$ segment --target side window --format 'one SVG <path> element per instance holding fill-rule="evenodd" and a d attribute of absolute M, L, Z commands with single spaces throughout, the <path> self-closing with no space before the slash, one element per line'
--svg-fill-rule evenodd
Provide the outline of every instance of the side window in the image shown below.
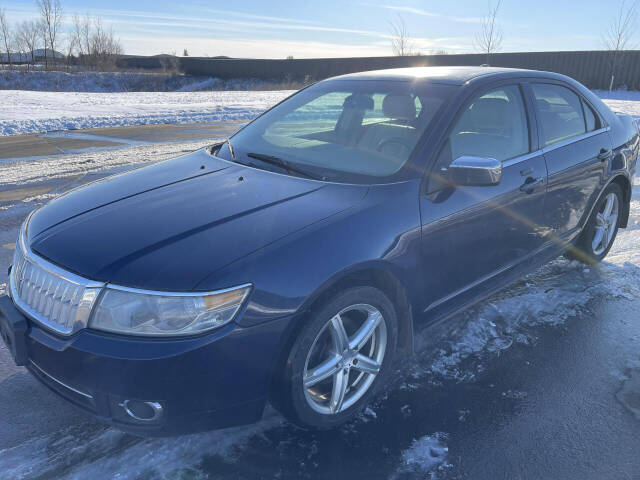
<path fill-rule="evenodd" d="M 600 128 L 600 123 L 598 117 L 590 106 L 582 99 L 582 105 L 585 117 L 586 130 L 589 132 L 597 130 Z"/>
<path fill-rule="evenodd" d="M 585 122 L 581 99 L 569 89 L 561 86 L 548 84 L 532 84 L 545 147 L 567 139 L 584 134 L 587 130 L 588 118 Z M 595 124 L 595 117 L 590 121 Z"/>
<path fill-rule="evenodd" d="M 473 101 L 460 116 L 451 133 L 439 160 L 440 168 L 444 168 L 454 160 L 462 156 L 472 156 L 490 158 L 502 161 L 525 154 L 530 152 L 528 123 L 522 95 L 519 86 L 512 85 L 499 88 L 484 94 Z"/>

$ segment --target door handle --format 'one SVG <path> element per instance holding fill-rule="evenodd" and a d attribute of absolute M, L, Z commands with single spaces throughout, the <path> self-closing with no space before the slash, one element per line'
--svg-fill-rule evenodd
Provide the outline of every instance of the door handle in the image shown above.
<path fill-rule="evenodd" d="M 598 155 L 598 159 L 602 161 L 605 161 L 609 159 L 612 153 L 612 150 L 610 149 L 601 148 L 600 152 Z"/>
<path fill-rule="evenodd" d="M 543 177 L 538 178 L 528 177 L 525 182 L 525 183 L 520 186 L 519 189 L 520 191 L 525 193 L 530 194 L 534 191 L 536 186 L 540 184 L 544 181 Z"/>

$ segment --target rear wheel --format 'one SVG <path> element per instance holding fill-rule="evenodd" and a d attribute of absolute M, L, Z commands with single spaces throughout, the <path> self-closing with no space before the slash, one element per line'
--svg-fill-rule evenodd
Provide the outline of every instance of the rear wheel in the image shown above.
<path fill-rule="evenodd" d="M 566 256 L 571 259 L 575 259 L 591 264 L 600 262 L 605 258 L 612 246 L 618 232 L 620 213 L 622 209 L 623 194 L 620 186 L 614 183 L 609 185 L 599 200 L 575 246 L 568 251 Z"/>
<path fill-rule="evenodd" d="M 389 371 L 395 354 L 397 334 L 397 321 L 393 305 L 381 291 L 370 287 L 355 287 L 339 294 L 321 306 L 305 325 L 294 342 L 285 366 L 276 406 L 288 419 L 301 426 L 324 429 L 339 426 L 353 417 L 365 406 L 381 385 Z"/>

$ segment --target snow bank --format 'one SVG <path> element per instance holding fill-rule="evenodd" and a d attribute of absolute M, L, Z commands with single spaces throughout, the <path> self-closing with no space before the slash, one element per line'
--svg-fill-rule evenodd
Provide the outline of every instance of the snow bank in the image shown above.
<path fill-rule="evenodd" d="M 10 70 L 0 70 L 0 90 L 18 90 L 41 91 L 110 93 L 121 92 L 160 92 L 183 91 L 238 90 L 272 90 L 279 87 L 272 82 L 253 79 L 233 79 L 224 81 L 218 78 L 210 77 L 202 77 L 173 74 L 125 72 L 87 72 L 33 71 L 21 68 Z"/>
<path fill-rule="evenodd" d="M 0 92 L 0 135 L 13 135 L 48 131 L 148 124 L 176 124 L 197 122 L 250 120 L 294 91 L 223 91 L 201 92 L 138 92 L 116 93 L 43 92 L 6 90 Z"/>

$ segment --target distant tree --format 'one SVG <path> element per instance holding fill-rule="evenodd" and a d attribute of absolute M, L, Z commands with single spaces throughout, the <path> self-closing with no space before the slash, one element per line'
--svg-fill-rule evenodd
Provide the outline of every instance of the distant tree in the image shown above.
<path fill-rule="evenodd" d="M 285 58 L 288 60 L 293 60 L 294 58 L 294 56 L 293 55 L 289 55 Z"/>
<path fill-rule="evenodd" d="M 73 19 L 73 34 L 79 59 L 85 66 L 89 65 L 91 49 L 91 41 L 92 19 L 87 15 L 82 17 L 75 15 Z"/>
<path fill-rule="evenodd" d="M 56 44 L 58 37 L 59 30 L 63 21 L 63 12 L 60 0 L 35 0 L 40 12 L 41 21 L 45 30 L 45 35 L 46 39 L 45 44 L 45 64 L 47 64 L 46 56 L 47 44 L 50 49 L 54 64 L 56 59 Z"/>
<path fill-rule="evenodd" d="M 102 71 L 115 69 L 118 59 L 123 53 L 123 48 L 120 42 L 114 35 L 113 29 L 105 29 L 102 24 L 99 18 L 93 20 L 93 25 L 90 37 L 89 52 L 89 57 L 91 65 Z"/>
<path fill-rule="evenodd" d="M 445 49 L 435 49 L 437 50 L 432 50 L 431 53 L 433 55 L 447 55 L 450 53 Z"/>
<path fill-rule="evenodd" d="M 35 56 L 39 34 L 39 26 L 36 21 L 30 20 L 32 21 L 24 21 L 19 25 L 17 35 L 18 40 L 21 45 L 23 50 L 30 56 L 30 63 L 33 67 L 36 61 Z"/>
<path fill-rule="evenodd" d="M 12 32 L 8 23 L 4 9 L 0 8 L 0 35 L 2 35 L 2 39 L 5 53 L 6 51 L 7 61 L 10 67 L 12 64 L 12 60 L 11 55 L 12 45 L 13 41 Z"/>
<path fill-rule="evenodd" d="M 190 56 L 189 55 L 188 50 L 185 48 L 183 52 L 183 56 L 186 57 Z"/>
<path fill-rule="evenodd" d="M 638 5 L 638 0 L 629 1 L 621 0 L 618 11 L 615 16 L 611 21 L 609 27 L 602 40 L 606 49 L 612 52 L 610 76 L 610 91 L 614 86 L 615 76 L 620 63 L 620 53 L 630 47 L 630 43 L 634 36 L 637 21 Z"/>
<path fill-rule="evenodd" d="M 477 35 L 475 40 L 476 48 L 482 53 L 486 54 L 486 63 L 489 65 L 490 55 L 500 50 L 503 38 L 502 31 L 497 22 L 497 18 L 502 1 L 503 0 L 498 0 L 494 7 L 490 2 L 488 6 L 489 8 L 488 14 L 482 19 L 480 32 Z"/>
<path fill-rule="evenodd" d="M 74 56 L 74 54 L 77 50 L 78 40 L 74 34 L 73 30 L 66 34 L 64 38 L 65 42 L 64 44 L 65 48 L 64 54 L 67 65 L 66 67 L 70 69 Z"/>
<path fill-rule="evenodd" d="M 391 46 L 393 54 L 397 56 L 408 56 L 413 55 L 413 45 L 410 40 L 407 31 L 406 24 L 403 18 L 398 15 L 396 19 L 391 21 L 389 25 L 391 37 L 392 37 Z"/>

